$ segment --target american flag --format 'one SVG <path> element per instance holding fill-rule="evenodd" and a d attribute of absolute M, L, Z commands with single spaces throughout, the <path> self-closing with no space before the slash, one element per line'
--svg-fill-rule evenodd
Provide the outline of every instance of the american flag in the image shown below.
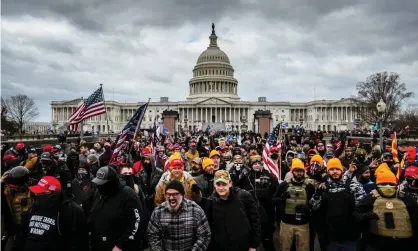
<path fill-rule="evenodd" d="M 277 144 L 278 139 L 277 138 L 278 130 L 280 130 L 280 123 L 273 131 L 273 132 L 269 134 L 268 139 L 263 149 L 262 157 L 264 168 L 265 169 L 269 172 L 276 181 L 280 180 L 281 174 L 280 176 L 280 171 L 278 167 L 269 156 L 271 147 L 275 146 L 280 149 L 281 149 L 281 143 Z"/>
<path fill-rule="evenodd" d="M 346 141 L 343 147 L 341 145 L 342 141 L 340 139 L 339 141 L 335 143 L 336 148 L 337 150 L 341 148 L 342 147 L 343 149 L 342 150 L 346 148 L 347 148 L 348 144 L 348 142 Z"/>
<path fill-rule="evenodd" d="M 71 115 L 68 122 L 68 129 L 72 131 L 77 131 L 79 123 L 86 119 L 106 113 L 102 87 L 98 88 L 91 96 L 89 96 L 87 100 L 80 102 L 77 108 Z"/>
<path fill-rule="evenodd" d="M 119 134 L 117 138 L 115 149 L 112 156 L 112 160 L 115 159 L 121 150 L 126 150 L 129 144 L 129 141 L 133 139 L 136 134 L 138 129 L 140 126 L 143 117 L 145 113 L 148 106 L 149 102 L 139 107 L 133 116 L 129 121 L 127 124 Z"/>

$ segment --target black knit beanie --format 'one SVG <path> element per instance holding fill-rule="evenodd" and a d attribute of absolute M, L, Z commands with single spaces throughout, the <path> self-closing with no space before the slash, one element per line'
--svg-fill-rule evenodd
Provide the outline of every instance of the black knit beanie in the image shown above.
<path fill-rule="evenodd" d="M 361 175 L 365 172 L 369 170 L 369 166 L 363 164 L 359 164 L 358 163 L 357 168 L 354 173 L 356 175 Z"/>
<path fill-rule="evenodd" d="M 176 180 L 173 180 L 171 181 L 166 185 L 165 192 L 169 189 L 173 189 L 177 191 L 184 196 L 185 192 L 184 186 L 183 185 L 180 181 Z"/>

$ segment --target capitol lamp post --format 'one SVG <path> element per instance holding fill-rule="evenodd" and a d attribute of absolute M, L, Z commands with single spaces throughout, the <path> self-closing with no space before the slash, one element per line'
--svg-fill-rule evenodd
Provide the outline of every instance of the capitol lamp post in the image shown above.
<path fill-rule="evenodd" d="M 304 129 L 303 131 L 303 126 L 304 118 L 302 117 L 301 116 L 299 122 L 300 120 L 300 127 L 301 127 L 300 129 L 303 133 Z"/>
<path fill-rule="evenodd" d="M 188 128 L 187 124 L 188 120 L 187 118 L 188 117 L 184 118 L 184 126 L 185 130 L 189 131 L 188 130 Z"/>
<path fill-rule="evenodd" d="M 248 128 L 248 126 L 246 124 L 247 120 L 245 116 L 243 116 L 241 120 L 241 121 L 243 124 L 241 127 L 242 132 L 247 132 Z"/>
<path fill-rule="evenodd" d="M 383 100 L 384 99 L 379 99 L 381 100 L 377 103 L 376 108 L 378 112 L 379 116 L 379 142 L 381 150 L 382 153 L 383 151 L 383 116 L 386 109 L 386 105 Z"/>

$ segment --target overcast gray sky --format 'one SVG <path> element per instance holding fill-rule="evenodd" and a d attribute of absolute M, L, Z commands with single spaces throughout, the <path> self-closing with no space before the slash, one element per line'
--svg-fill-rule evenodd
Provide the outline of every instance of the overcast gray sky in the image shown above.
<path fill-rule="evenodd" d="M 106 99 L 127 102 L 145 101 L 149 97 L 156 101 L 161 96 L 168 96 L 171 101 L 185 100 L 188 94 L 188 82 L 192 75 L 192 70 L 200 53 L 208 46 L 212 21 L 216 26 L 219 46 L 229 57 L 239 83 L 238 93 L 243 100 L 255 100 L 259 96 L 266 96 L 269 101 L 310 101 L 315 99 L 338 99 L 355 95 L 355 84 L 373 73 L 383 71 L 398 72 L 409 90 L 417 90 L 418 83 L 418 0 L 374 0 L 369 1 L 327 0 L 211 0 L 2 0 L 2 65 L 2 97 L 23 93 L 35 100 L 41 112 L 36 121 L 50 121 L 50 100 L 69 100 L 89 95 L 103 82 Z M 409 100 L 410 105 L 417 104 L 416 100 Z"/>

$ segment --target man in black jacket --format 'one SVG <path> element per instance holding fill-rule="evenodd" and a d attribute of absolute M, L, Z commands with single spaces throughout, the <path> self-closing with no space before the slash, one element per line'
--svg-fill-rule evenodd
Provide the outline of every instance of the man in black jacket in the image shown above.
<path fill-rule="evenodd" d="M 112 167 L 106 166 L 100 168 L 97 172 L 96 177 L 92 181 L 97 184 L 98 193 L 92 208 L 89 220 L 89 225 L 91 233 L 91 241 L 92 251 L 126 251 L 137 250 L 142 241 L 138 238 L 140 235 L 140 231 L 144 231 L 144 227 L 141 220 L 143 217 L 142 212 L 143 212 L 139 198 L 131 188 L 125 185 L 120 182 L 118 173 Z"/>
<path fill-rule="evenodd" d="M 261 234 L 261 225 L 260 218 L 257 206 L 251 194 L 244 190 L 232 187 L 232 181 L 228 172 L 224 170 L 220 170 L 215 173 L 214 183 L 216 192 L 207 199 L 204 206 L 212 232 L 212 238 L 210 246 L 208 250 L 225 251 L 255 251 L 260 244 Z"/>
<path fill-rule="evenodd" d="M 72 180 L 71 192 L 73 196 L 75 202 L 83 208 L 87 216 L 89 216 L 94 200 L 97 190 L 96 188 L 96 184 L 92 182 L 91 176 L 90 167 L 86 162 L 81 162 L 76 170 L 76 178 Z"/>
<path fill-rule="evenodd" d="M 275 213 L 275 206 L 272 199 L 277 187 L 278 182 L 272 178 L 271 174 L 266 170 L 263 167 L 262 159 L 260 155 L 251 155 L 249 161 L 251 168 L 249 176 L 250 181 L 252 186 L 251 192 L 256 200 L 258 204 L 258 209 L 260 214 L 262 231 L 262 239 L 263 247 L 265 251 L 275 251 L 273 240 Z"/>
<path fill-rule="evenodd" d="M 22 218 L 22 228 L 18 237 L 17 235 L 18 251 L 54 251 L 58 250 L 65 251 L 88 251 L 88 233 L 86 223 L 86 217 L 82 208 L 62 194 L 60 182 L 55 177 L 49 176 L 44 176 L 37 185 L 29 187 L 30 191 L 35 195 L 35 203 Z"/>
<path fill-rule="evenodd" d="M 154 209 L 154 203 L 156 188 L 160 179 L 162 175 L 163 171 L 155 166 L 154 154 L 147 154 L 143 156 L 142 163 L 143 169 L 137 174 L 141 181 L 139 184 L 141 185 L 141 189 L 145 196 L 145 200 L 148 212 L 151 213 Z"/>
<path fill-rule="evenodd" d="M 57 160 L 52 156 L 51 152 L 43 152 L 40 158 L 40 164 L 41 170 L 37 174 L 33 174 L 32 178 L 38 181 L 41 177 L 46 176 L 52 176 L 56 178 L 60 181 L 61 185 L 62 192 L 67 196 L 71 191 L 71 187 L 72 175 L 70 171 L 64 163 L 59 164 Z"/>

